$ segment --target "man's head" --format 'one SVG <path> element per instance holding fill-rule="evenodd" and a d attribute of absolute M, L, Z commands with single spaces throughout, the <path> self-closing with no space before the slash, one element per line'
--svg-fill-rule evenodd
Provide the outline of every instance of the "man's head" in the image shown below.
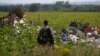
<path fill-rule="evenodd" d="M 44 20 L 44 25 L 47 26 L 48 25 L 48 21 L 46 20 Z"/>

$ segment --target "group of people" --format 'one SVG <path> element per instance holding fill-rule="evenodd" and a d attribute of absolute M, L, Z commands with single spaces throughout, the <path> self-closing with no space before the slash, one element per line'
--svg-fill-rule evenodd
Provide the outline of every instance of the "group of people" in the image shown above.
<path fill-rule="evenodd" d="M 100 28 L 95 26 L 92 26 L 92 27 L 88 24 L 90 23 L 86 23 L 82 24 L 78 22 L 75 20 L 73 21 L 72 21 L 67 29 L 62 29 L 62 35 L 61 33 L 62 42 L 65 43 L 66 43 L 68 38 L 71 39 L 74 44 L 75 44 L 79 41 L 77 40 L 81 38 L 79 37 L 81 37 L 87 40 L 88 41 L 94 41 L 92 40 L 96 39 L 100 37 Z"/>
<path fill-rule="evenodd" d="M 61 31 L 60 37 L 61 41 L 63 44 L 67 44 L 69 38 L 73 43 L 73 44 L 77 44 L 77 43 L 80 38 L 81 37 L 85 39 L 92 38 L 94 38 L 95 39 L 100 37 L 100 28 L 92 27 L 90 27 L 89 23 L 85 23 L 82 25 L 81 25 L 76 21 L 75 20 L 70 23 L 68 28 L 62 28 Z M 38 33 L 38 37 L 37 40 L 38 44 L 42 45 L 43 46 L 48 45 L 49 46 L 53 46 L 55 41 L 54 40 L 52 28 L 48 25 L 48 21 L 46 20 L 44 20 L 43 24 L 44 22 L 44 26 L 41 28 L 40 29 Z"/>
<path fill-rule="evenodd" d="M 83 23 L 85 24 L 80 23 L 75 20 L 73 20 L 69 25 L 69 26 L 70 27 L 61 29 L 61 31 L 60 38 L 62 43 L 66 44 L 68 40 L 68 39 L 73 40 L 71 41 L 75 44 L 77 44 L 78 40 L 80 37 L 91 38 L 95 38 L 95 39 L 100 37 L 100 27 L 90 27 L 89 23 Z M 38 36 L 37 40 L 38 44 L 42 45 L 43 46 L 48 45 L 49 46 L 53 46 L 55 41 L 54 42 L 53 31 L 51 27 L 50 27 L 47 20 L 44 20 L 43 24 L 44 22 L 44 26 L 40 28 L 38 32 Z M 8 14 L 10 15 L 6 16 L 8 17 L 8 22 L 9 26 L 13 27 L 18 23 L 22 24 L 20 23 L 22 23 L 23 25 L 24 21 L 22 18 L 25 16 L 23 15 L 24 16 L 20 18 L 15 14 L 17 13 L 12 13 L 14 12 Z"/>

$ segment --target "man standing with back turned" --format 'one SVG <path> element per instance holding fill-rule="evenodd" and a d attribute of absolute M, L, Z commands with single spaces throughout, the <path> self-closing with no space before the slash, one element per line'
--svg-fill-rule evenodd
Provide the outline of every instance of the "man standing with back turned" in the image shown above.
<path fill-rule="evenodd" d="M 44 22 L 44 25 L 39 31 L 37 40 L 38 44 L 42 45 L 43 47 L 48 46 L 49 47 L 53 47 L 54 43 L 54 38 L 53 37 L 52 30 L 48 25 L 48 21 L 46 20 L 44 20 L 43 24 Z"/>

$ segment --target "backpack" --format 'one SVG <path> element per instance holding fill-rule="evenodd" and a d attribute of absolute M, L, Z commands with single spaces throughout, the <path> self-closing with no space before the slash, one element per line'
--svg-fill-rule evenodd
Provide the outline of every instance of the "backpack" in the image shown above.
<path fill-rule="evenodd" d="M 38 37 L 37 41 L 38 39 L 38 43 L 43 43 L 41 44 L 52 41 L 53 39 L 53 37 L 51 29 L 49 27 L 47 28 L 43 27 L 39 32 Z"/>

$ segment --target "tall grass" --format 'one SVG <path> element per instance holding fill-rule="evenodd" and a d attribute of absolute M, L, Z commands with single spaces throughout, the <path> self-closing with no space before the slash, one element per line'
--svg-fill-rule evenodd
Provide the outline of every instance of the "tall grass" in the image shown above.
<path fill-rule="evenodd" d="M 20 27 L 19 29 L 20 33 L 16 32 L 17 31 L 13 28 L 8 27 L 0 28 L 0 56 L 100 56 L 100 49 L 93 46 L 86 45 L 86 43 L 83 44 L 73 45 L 70 43 L 66 45 L 61 44 L 59 36 L 55 36 L 56 45 L 53 50 L 51 47 L 47 53 L 45 49 L 46 48 L 41 47 L 37 45 L 37 39 L 36 41 L 37 37 L 36 30 L 37 28 L 34 26 L 24 26 L 20 25 L 19 27 Z M 63 27 L 67 28 L 71 20 L 76 19 L 81 22 L 88 22 L 92 24 L 90 25 L 95 25 L 100 26 L 100 12 L 90 12 L 92 13 L 88 12 L 31 12 L 27 12 L 26 15 L 26 19 L 31 20 L 33 20 L 36 24 L 37 25 L 43 26 L 42 25 L 42 23 L 44 19 L 45 19 L 49 20 L 50 26 L 51 26 L 56 30 L 58 31 L 59 30 Z M 0 17 L 7 15 L 7 13 L 0 12 Z M 47 49 L 49 48 L 47 47 L 46 47 Z"/>

